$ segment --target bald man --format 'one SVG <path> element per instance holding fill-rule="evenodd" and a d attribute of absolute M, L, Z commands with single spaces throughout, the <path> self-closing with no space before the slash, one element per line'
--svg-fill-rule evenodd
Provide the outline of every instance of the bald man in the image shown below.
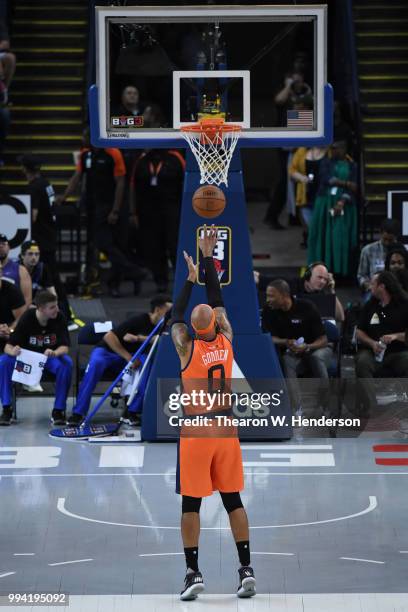
<path fill-rule="evenodd" d="M 197 406 L 192 403 L 184 409 L 188 416 L 205 416 L 205 424 L 192 427 L 183 425 L 180 434 L 177 471 L 177 492 L 182 495 L 181 530 L 187 567 L 184 588 L 179 597 L 183 600 L 194 600 L 204 589 L 204 581 L 198 566 L 198 546 L 200 531 L 200 519 L 199 514 L 202 498 L 218 490 L 228 515 L 240 562 L 237 596 L 243 598 L 255 595 L 255 578 L 250 562 L 249 529 L 247 516 L 239 493 L 244 487 L 242 456 L 236 429 L 227 425 L 220 425 L 216 417 L 228 413 L 230 408 L 215 402 L 210 409 L 206 405 Z M 197 276 L 197 270 L 192 258 L 184 251 L 184 257 L 188 267 L 188 278 L 174 306 L 171 330 L 172 339 L 180 359 L 183 392 L 219 390 L 225 391 L 232 376 L 233 356 L 232 340 L 233 334 L 223 303 L 220 286 L 213 259 L 213 251 L 217 242 L 217 232 L 213 225 L 211 229 L 204 228 L 204 236 L 198 241 L 203 256 L 208 304 L 199 304 L 192 310 L 191 325 L 194 331 L 194 338 L 190 335 L 184 316 Z"/>

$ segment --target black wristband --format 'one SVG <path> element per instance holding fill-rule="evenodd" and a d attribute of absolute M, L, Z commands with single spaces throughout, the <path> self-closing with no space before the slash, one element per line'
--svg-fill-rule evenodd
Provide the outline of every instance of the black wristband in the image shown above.
<path fill-rule="evenodd" d="M 222 297 L 221 289 L 217 273 L 215 268 L 214 263 L 213 257 L 204 257 L 205 278 L 205 282 L 207 294 L 208 303 L 212 308 L 219 307 L 224 307 L 224 303 Z"/>

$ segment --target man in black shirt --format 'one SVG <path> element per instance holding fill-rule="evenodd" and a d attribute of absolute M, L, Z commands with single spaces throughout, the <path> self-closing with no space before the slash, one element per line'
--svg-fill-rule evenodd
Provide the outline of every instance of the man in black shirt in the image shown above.
<path fill-rule="evenodd" d="M 321 318 L 315 306 L 310 302 L 292 297 L 288 283 L 280 279 L 270 282 L 267 288 L 267 302 L 262 313 L 262 328 L 264 332 L 269 332 L 275 345 L 278 349 L 285 375 L 290 380 L 289 384 L 296 412 L 301 412 L 301 400 L 296 378 L 302 373 L 307 372 L 322 381 L 322 390 L 326 391 L 328 387 L 328 374 L 327 369 L 332 356 L 332 350 L 327 344 L 327 339 Z"/>
<path fill-rule="evenodd" d="M 88 412 L 93 391 L 107 368 L 113 368 L 119 373 L 124 367 L 164 315 L 168 312 L 172 305 L 170 296 L 160 295 L 151 300 L 151 312 L 130 318 L 105 335 L 103 339 L 96 348 L 92 351 L 85 375 L 80 385 L 76 404 L 68 421 L 69 425 L 78 426 Z M 129 407 L 123 420 L 130 424 L 136 424 L 139 420 L 135 415 L 136 406 L 133 402 Z M 138 368 L 144 360 L 143 355 L 133 363 L 133 368 Z"/>
<path fill-rule="evenodd" d="M 24 297 L 21 291 L 13 284 L 2 278 L 2 267 L 0 263 L 0 353 L 2 352 L 5 344 L 8 340 L 18 321 L 26 309 Z"/>
<path fill-rule="evenodd" d="M 40 290 L 46 289 L 56 295 L 56 292 L 52 275 L 48 267 L 44 262 L 40 260 L 41 255 L 39 246 L 37 242 L 33 240 L 22 243 L 20 258 L 21 263 L 27 270 L 30 275 L 32 282 L 32 295 L 34 300 L 36 293 Z"/>
<path fill-rule="evenodd" d="M 371 292 L 373 297 L 365 304 L 360 316 L 357 331 L 357 339 L 362 346 L 356 356 L 355 365 L 356 376 L 359 380 L 360 398 L 367 413 L 371 407 L 376 407 L 376 400 L 375 391 L 370 381 L 382 368 L 386 376 L 393 376 L 403 378 L 408 378 L 408 348 L 405 342 L 405 333 L 408 327 L 408 295 L 403 291 L 394 275 L 387 270 L 374 275 L 371 284 Z"/>
<path fill-rule="evenodd" d="M 31 198 L 32 220 L 32 238 L 38 243 L 42 253 L 43 262 L 48 264 L 54 276 L 56 268 L 56 262 L 55 255 L 57 247 L 57 229 L 55 213 L 55 193 L 53 187 L 40 172 L 41 162 L 35 155 L 24 155 L 19 159 L 24 173 L 28 182 L 28 188 Z"/>
<path fill-rule="evenodd" d="M 47 357 L 44 369 L 54 374 L 56 378 L 56 391 L 54 407 L 50 418 L 55 425 L 65 425 L 65 417 L 66 401 L 71 383 L 72 371 L 72 361 L 68 354 L 70 344 L 66 321 L 59 311 L 56 296 L 47 290 L 38 293 L 36 299 L 37 309 L 29 308 L 20 319 L 14 331 L 11 335 L 0 358 L 0 396 L 3 407 L 3 413 L 0 421 L 0 425 L 10 425 L 12 418 L 11 400 L 12 396 L 12 376 L 16 359 L 23 349 L 43 354 Z"/>
<path fill-rule="evenodd" d="M 335 296 L 335 312 L 333 312 L 333 317 L 338 322 L 343 322 L 345 318 L 343 307 L 335 292 L 335 281 L 333 276 L 323 262 L 315 262 L 307 267 L 303 276 L 287 279 L 292 295 L 302 299 L 306 299 L 311 295 L 322 295 L 326 294 Z M 275 279 L 263 275 L 254 270 L 254 279 L 260 291 L 264 291 L 270 281 Z"/>

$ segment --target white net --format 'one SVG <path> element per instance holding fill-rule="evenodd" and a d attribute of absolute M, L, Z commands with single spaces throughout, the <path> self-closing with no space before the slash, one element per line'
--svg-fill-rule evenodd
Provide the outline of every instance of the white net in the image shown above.
<path fill-rule="evenodd" d="M 181 130 L 182 134 L 189 144 L 199 166 L 201 175 L 200 184 L 213 184 L 219 186 L 222 182 L 228 187 L 228 175 L 230 163 L 241 131 L 237 126 L 232 126 L 228 131 L 228 124 L 224 124 L 223 128 L 214 128 L 214 130 L 209 131 L 197 129 L 191 130 Z"/>

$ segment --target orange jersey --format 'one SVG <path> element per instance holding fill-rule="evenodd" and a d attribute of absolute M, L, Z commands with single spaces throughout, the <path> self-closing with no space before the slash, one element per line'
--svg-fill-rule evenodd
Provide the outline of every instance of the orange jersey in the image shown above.
<path fill-rule="evenodd" d="M 213 341 L 206 341 L 198 339 L 193 340 L 192 354 L 186 367 L 182 370 L 181 375 L 183 383 L 189 379 L 208 379 L 209 377 L 230 379 L 232 375 L 233 360 L 234 360 L 232 344 L 223 333 L 218 333 Z"/>
<path fill-rule="evenodd" d="M 207 393 L 215 396 L 214 401 L 210 403 L 205 399 L 196 404 L 191 404 L 184 407 L 185 415 L 192 415 L 200 414 L 210 416 L 221 411 L 228 411 L 231 406 L 227 396 L 218 397 L 217 392 L 228 394 L 231 390 L 230 383 L 234 358 L 232 344 L 223 333 L 218 333 L 213 341 L 206 341 L 199 339 L 193 339 L 192 353 L 187 366 L 182 370 L 181 375 L 183 392 L 191 395 L 193 391 Z M 192 427 L 183 426 L 181 432 L 182 436 L 213 437 L 234 436 L 237 430 L 233 427 L 220 427 L 214 420 L 212 428 L 196 426 Z"/>

